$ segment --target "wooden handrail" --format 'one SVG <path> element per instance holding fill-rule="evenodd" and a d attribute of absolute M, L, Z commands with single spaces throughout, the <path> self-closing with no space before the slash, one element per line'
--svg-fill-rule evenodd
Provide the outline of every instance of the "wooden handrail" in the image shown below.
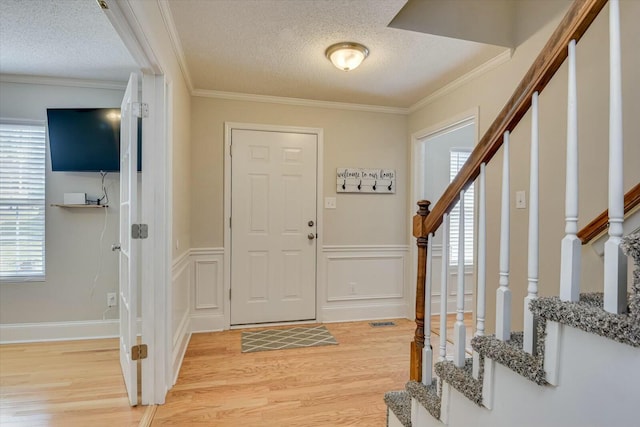
<path fill-rule="evenodd" d="M 605 210 L 577 233 L 577 237 L 581 239 L 583 245 L 587 244 L 596 237 L 605 231 L 608 227 L 608 210 Z M 640 205 L 640 183 L 638 183 L 624 195 L 624 213 L 625 215 L 638 205 Z"/>
<path fill-rule="evenodd" d="M 537 90 L 540 94 L 568 56 L 568 45 L 571 40 L 579 41 L 605 5 L 608 0 L 575 0 L 562 20 L 497 117 L 474 149 L 469 158 L 428 215 L 417 214 L 414 218 L 414 236 L 418 238 L 419 248 L 426 243 L 429 235 L 436 232 L 442 222 L 443 215 L 450 212 L 456 203 L 461 191 L 469 186 L 479 176 L 481 164 L 489 162 L 502 145 L 503 134 L 507 131 L 512 131 L 530 108 L 532 96 Z M 427 272 L 419 270 L 416 293 L 416 328 L 414 340 L 411 347 L 411 360 L 410 375 L 412 380 L 420 381 L 422 377 L 422 349 L 424 345 L 424 312 L 423 308 L 425 300 L 423 276 Z"/>
<path fill-rule="evenodd" d="M 479 174 L 481 164 L 489 162 L 502 145 L 502 138 L 505 131 L 512 131 L 530 108 L 532 95 L 537 90 L 540 94 L 568 56 L 568 43 L 574 39 L 579 41 L 608 0 L 575 0 L 563 19 L 514 92 L 502 110 L 477 145 L 464 165 L 425 219 L 424 227 L 427 233 L 435 233 L 442 221 L 443 214 L 450 212 L 457 202 L 460 192 L 471 184 Z"/>

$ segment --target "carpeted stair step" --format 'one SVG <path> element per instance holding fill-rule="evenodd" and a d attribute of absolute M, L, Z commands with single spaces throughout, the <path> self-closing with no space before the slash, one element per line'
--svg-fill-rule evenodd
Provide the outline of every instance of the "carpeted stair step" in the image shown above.
<path fill-rule="evenodd" d="M 632 258 L 635 264 L 635 268 L 633 274 L 633 282 L 631 292 L 629 299 L 629 313 L 631 317 L 635 319 L 635 323 L 638 329 L 640 326 L 640 233 L 636 233 L 631 235 L 627 236 L 622 239 L 621 246 L 624 254 Z M 640 331 L 636 328 L 635 333 L 640 334 Z"/>
<path fill-rule="evenodd" d="M 546 321 L 553 321 L 577 328 L 589 333 L 593 333 L 612 340 L 635 347 L 640 347 L 640 323 L 633 313 L 615 314 L 604 311 L 603 306 L 603 293 L 582 293 L 578 302 L 561 301 L 558 297 L 545 297 L 531 301 L 530 308 L 533 313 Z"/>
<path fill-rule="evenodd" d="M 538 327 L 537 356 L 532 355 L 523 350 L 523 332 L 512 332 L 510 340 L 506 341 L 500 340 L 493 335 L 482 336 L 474 337 L 471 342 L 472 347 L 482 358 L 487 357 L 504 366 L 539 385 L 546 385 L 544 366 L 544 348 L 545 322 L 539 322 Z"/>
<path fill-rule="evenodd" d="M 387 406 L 394 414 L 404 427 L 411 427 L 411 399 L 409 395 L 406 391 L 391 391 L 384 394 L 384 400 Z"/>
<path fill-rule="evenodd" d="M 446 382 L 479 406 L 482 406 L 483 362 L 480 366 L 479 378 L 475 379 L 472 374 L 473 364 L 472 358 L 466 358 L 464 367 L 459 368 L 451 361 L 442 361 L 435 364 L 435 370 L 436 374 L 441 380 Z"/>
<path fill-rule="evenodd" d="M 420 382 L 410 381 L 406 384 L 406 389 L 410 397 L 415 399 L 436 419 L 440 419 L 441 401 L 441 395 L 438 391 L 437 379 L 434 379 L 431 385 L 426 386 Z"/>

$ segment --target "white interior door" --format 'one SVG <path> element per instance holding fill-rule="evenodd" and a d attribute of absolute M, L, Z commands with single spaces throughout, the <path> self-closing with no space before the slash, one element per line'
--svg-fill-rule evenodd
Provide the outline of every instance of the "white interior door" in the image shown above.
<path fill-rule="evenodd" d="M 311 134 L 233 129 L 231 135 L 231 184 L 232 188 L 231 203 L 231 291 L 231 321 L 232 325 L 316 319 L 316 237 L 317 135 Z"/>
<path fill-rule="evenodd" d="M 131 73 L 121 106 L 120 163 L 120 220 L 119 285 L 120 354 L 120 362 L 127 391 L 131 405 L 138 405 L 138 390 L 137 363 L 132 360 L 132 347 L 136 345 L 136 331 L 138 280 L 137 264 L 138 256 L 138 239 L 132 239 L 132 224 L 136 223 L 138 218 L 137 205 L 137 144 L 138 122 L 137 117 L 134 112 L 134 104 L 138 102 L 138 74 Z"/>

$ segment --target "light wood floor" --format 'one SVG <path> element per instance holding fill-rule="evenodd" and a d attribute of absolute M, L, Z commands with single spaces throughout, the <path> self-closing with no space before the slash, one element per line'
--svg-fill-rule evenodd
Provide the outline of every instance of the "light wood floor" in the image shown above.
<path fill-rule="evenodd" d="M 386 391 L 402 389 L 408 378 L 410 344 L 416 324 L 401 318 L 395 327 L 371 328 L 367 322 L 325 324 L 340 345 L 244 354 L 240 353 L 240 330 L 192 335 L 177 383 L 167 396 L 166 404 L 158 407 L 152 425 L 157 426 L 346 426 L 385 426 L 386 418 L 383 396 Z M 131 408 L 128 404 L 118 360 L 117 339 L 5 345 L 0 346 L 0 425 L 13 427 L 68 426 L 136 426 L 141 419 L 145 408 Z M 450 335 L 455 321 L 450 317 L 447 322 Z M 435 352 L 439 338 L 434 334 L 432 340 Z M 432 330 L 437 331 L 439 322 L 434 317 Z M 464 322 L 469 326 L 472 320 L 468 316 Z M 447 353 L 453 349 L 449 343 Z"/>
<path fill-rule="evenodd" d="M 144 407 L 130 408 L 119 364 L 118 339 L 0 345 L 0 427 L 79 426 L 137 426 L 144 411 Z"/>

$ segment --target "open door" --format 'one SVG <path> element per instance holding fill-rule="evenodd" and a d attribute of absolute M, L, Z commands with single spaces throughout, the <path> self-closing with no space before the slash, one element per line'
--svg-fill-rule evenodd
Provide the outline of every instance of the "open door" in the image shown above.
<path fill-rule="evenodd" d="M 137 182 L 137 157 L 138 120 L 135 110 L 139 106 L 138 93 L 138 74 L 131 73 L 121 106 L 120 163 L 120 216 L 119 289 L 120 351 L 120 362 L 127 391 L 131 405 L 138 405 L 138 378 L 137 361 L 140 350 L 136 345 L 137 333 L 137 310 L 138 276 L 137 266 L 139 251 L 139 241 L 132 237 L 134 232 L 139 233 L 139 229 L 133 230 L 132 225 L 138 223 Z"/>

